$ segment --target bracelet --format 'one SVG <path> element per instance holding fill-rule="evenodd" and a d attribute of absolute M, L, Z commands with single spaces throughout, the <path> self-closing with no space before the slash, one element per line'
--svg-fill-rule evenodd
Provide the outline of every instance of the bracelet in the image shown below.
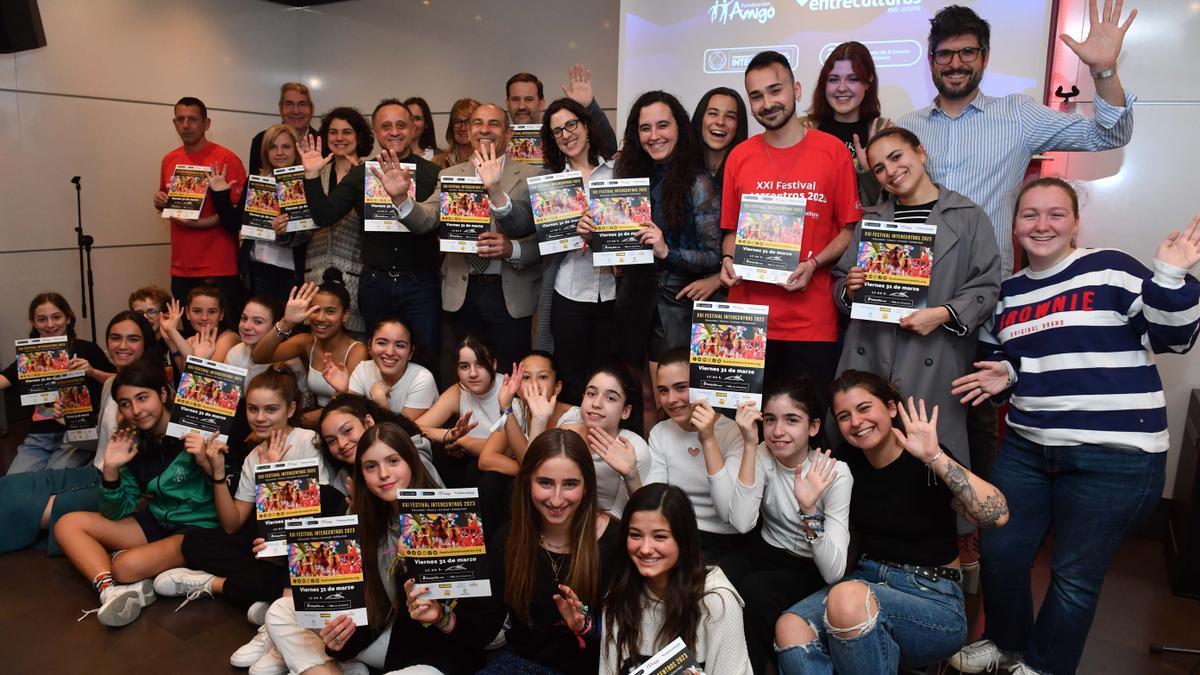
<path fill-rule="evenodd" d="M 819 510 L 817 514 L 806 514 L 802 512 L 799 513 L 800 524 L 805 533 L 806 541 L 813 542 L 825 533 L 824 523 L 825 515 Z"/>
<path fill-rule="evenodd" d="M 804 261 L 807 262 L 812 262 L 814 266 L 814 271 L 820 269 L 821 265 L 816 255 L 812 255 Z"/>
<path fill-rule="evenodd" d="M 722 261 L 727 258 L 731 259 L 732 261 L 734 258 L 734 256 L 729 254 L 723 254 L 721 258 Z"/>
<path fill-rule="evenodd" d="M 1095 80 L 1101 80 L 1113 77 L 1116 73 L 1116 67 L 1114 66 L 1101 71 L 1090 71 L 1091 77 Z"/>
<path fill-rule="evenodd" d="M 279 327 L 279 321 L 274 324 L 275 333 L 280 340 L 284 340 L 291 336 L 293 330 L 284 330 Z"/>
<path fill-rule="evenodd" d="M 444 433 L 443 438 L 441 442 L 442 445 L 445 446 L 447 445 L 447 440 L 449 436 L 452 431 L 452 429 L 447 429 Z"/>
<path fill-rule="evenodd" d="M 210 482 L 214 484 L 223 484 L 227 483 L 226 477 L 218 478 L 214 476 L 210 476 Z"/>
<path fill-rule="evenodd" d="M 939 449 L 939 452 L 934 455 L 926 464 L 927 467 L 931 467 L 935 461 L 936 462 L 944 453 L 944 450 Z"/>
<path fill-rule="evenodd" d="M 449 602 L 443 601 L 438 601 L 442 606 L 442 616 L 437 622 L 433 623 L 422 622 L 421 625 L 426 628 L 433 627 L 443 632 L 451 632 L 447 629 L 454 620 L 454 611 L 457 604 L 457 600 L 453 600 Z"/>
<path fill-rule="evenodd" d="M 499 408 L 499 414 L 503 416 L 504 415 L 508 415 L 513 413 L 513 407 L 511 404 L 506 408 Z"/>

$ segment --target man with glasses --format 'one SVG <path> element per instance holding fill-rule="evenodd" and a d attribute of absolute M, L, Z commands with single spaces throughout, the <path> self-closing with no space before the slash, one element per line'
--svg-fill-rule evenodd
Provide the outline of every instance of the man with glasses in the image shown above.
<path fill-rule="evenodd" d="M 281 86 L 279 104 L 280 121 L 293 127 L 299 137 L 316 136 L 318 132 L 310 126 L 314 111 L 314 107 L 308 86 L 298 82 L 286 82 Z M 253 138 L 249 154 L 248 171 L 249 175 L 258 175 L 261 169 L 261 147 L 266 130 L 262 130 Z M 330 154 L 326 147 L 324 154 Z"/>

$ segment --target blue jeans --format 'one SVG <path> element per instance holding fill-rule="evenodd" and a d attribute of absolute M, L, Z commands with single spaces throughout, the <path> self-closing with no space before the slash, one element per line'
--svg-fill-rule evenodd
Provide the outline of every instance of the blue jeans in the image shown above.
<path fill-rule="evenodd" d="M 803 619 L 814 629 L 818 639 L 809 644 L 789 646 L 778 652 L 779 671 L 784 675 L 804 673 L 895 673 L 902 663 L 905 667 L 924 667 L 938 662 L 959 650 L 966 639 L 967 629 L 962 592 L 958 583 L 944 579 L 931 580 L 909 571 L 864 558 L 844 581 L 861 581 L 867 585 L 879 608 L 876 620 L 854 637 L 843 638 L 830 634 L 825 619 L 825 603 L 830 587 L 809 596 L 787 610 Z"/>
<path fill-rule="evenodd" d="M 1043 673 L 1075 673 L 1082 655 L 1104 577 L 1116 548 L 1152 511 L 1163 489 L 1166 453 L 1149 453 L 1091 445 L 1043 447 L 1008 429 L 994 466 L 992 483 L 1005 495 L 1011 512 L 1007 527 L 983 531 L 981 542 L 981 573 L 987 620 L 984 636 L 1005 650 L 1024 653 L 1027 665 Z M 1035 623 L 1029 574 L 1038 550 L 1053 526 L 1054 535 L 1050 586 Z"/>
<path fill-rule="evenodd" d="M 388 318 L 399 318 L 411 329 L 414 346 L 413 360 L 434 372 L 438 372 L 438 356 L 441 340 L 441 297 L 440 282 L 435 274 L 420 274 L 412 272 L 389 272 L 364 268 L 359 279 L 358 307 L 369 333 L 379 321 Z"/>
<path fill-rule="evenodd" d="M 17 449 L 17 453 L 8 469 L 8 475 L 52 469 L 72 468 L 85 465 L 91 462 L 94 453 L 78 450 L 65 442 L 65 432 L 52 432 L 48 433 L 28 433 Z"/>

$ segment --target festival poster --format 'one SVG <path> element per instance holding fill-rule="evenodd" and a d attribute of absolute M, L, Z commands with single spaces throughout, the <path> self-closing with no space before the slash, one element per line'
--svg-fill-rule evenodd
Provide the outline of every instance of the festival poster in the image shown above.
<path fill-rule="evenodd" d="M 591 210 L 595 224 L 595 231 L 591 240 L 594 267 L 653 263 L 653 255 L 650 246 L 642 244 L 637 237 L 644 223 L 652 222 L 648 178 L 596 180 L 588 185 Z"/>
<path fill-rule="evenodd" d="M 53 403 L 59 395 L 58 377 L 68 372 L 71 357 L 68 348 L 68 336 L 21 339 L 15 340 L 16 362 L 21 404 L 26 406 Z"/>
<path fill-rule="evenodd" d="M 294 519 L 286 522 L 288 566 L 297 622 L 301 628 L 321 629 L 327 622 L 341 615 L 350 615 L 357 626 L 366 626 L 368 622 L 365 599 L 363 560 L 357 515 L 335 517 Z"/>
<path fill-rule="evenodd" d="M 491 219 L 491 209 L 489 197 L 481 179 L 473 176 L 452 176 L 444 175 L 439 177 L 440 185 L 440 220 L 442 227 L 440 242 L 440 250 L 444 252 L 459 253 L 477 253 L 477 240 L 480 234 L 487 230 Z"/>
<path fill-rule="evenodd" d="M 307 516 L 319 516 L 321 512 L 321 499 L 319 483 L 319 469 L 320 461 L 317 457 L 297 460 L 255 465 L 254 471 L 255 491 L 255 511 L 259 534 L 267 543 L 266 548 L 258 553 L 257 557 L 273 557 L 287 555 L 287 548 L 285 520 Z"/>
<path fill-rule="evenodd" d="M 366 161 L 364 183 L 364 231 L 410 233 L 409 228 L 399 221 L 395 205 L 383 186 L 382 182 L 374 175 L 373 169 L 380 170 L 379 161 Z M 400 167 L 408 171 L 410 176 L 409 199 L 416 202 L 416 165 L 411 163 L 401 163 Z"/>
<path fill-rule="evenodd" d="M 207 194 L 210 171 L 209 167 L 203 166 L 179 164 L 175 166 L 167 189 L 168 201 L 162 212 L 162 218 L 176 218 L 184 220 L 195 220 L 199 218 Z"/>
<path fill-rule="evenodd" d="M 767 194 L 742 194 L 733 257 L 734 271 L 745 280 L 769 283 L 785 283 L 801 262 L 801 249 L 806 209 L 806 198 Z"/>
<path fill-rule="evenodd" d="M 243 238 L 275 242 L 276 234 L 272 227 L 272 221 L 281 212 L 277 195 L 277 180 L 273 177 L 252 175 L 247 177 L 245 203 L 242 227 L 240 233 Z"/>
<path fill-rule="evenodd" d="M 178 386 L 166 435 L 182 438 L 189 433 L 199 433 L 206 437 L 217 431 L 221 442 L 227 442 L 247 374 L 246 369 L 193 356 L 188 356 Z"/>
<path fill-rule="evenodd" d="M 577 171 L 566 171 L 560 173 L 532 177 L 527 180 L 540 253 L 544 255 L 583 248 L 583 240 L 576 232 L 576 226 L 581 216 L 588 207 L 587 191 L 583 183 L 582 174 Z"/>
<path fill-rule="evenodd" d="M 663 649 L 635 669 L 631 670 L 629 675 L 706 675 L 687 648 L 682 638 L 677 638 Z"/>
<path fill-rule="evenodd" d="M 865 271 L 865 285 L 854 293 L 850 318 L 893 323 L 926 306 L 932 266 L 936 225 L 863 220 L 856 265 Z"/>
<path fill-rule="evenodd" d="M 706 400 L 715 408 L 736 409 L 741 402 L 749 400 L 761 408 L 767 340 L 767 328 L 768 306 L 717 302 L 695 302 L 693 306 L 689 361 L 690 365 L 690 401 Z"/>
<path fill-rule="evenodd" d="M 509 158 L 522 163 L 539 167 L 543 167 L 543 154 L 540 124 L 514 124 L 509 127 L 510 134 L 506 153 Z"/>
<path fill-rule="evenodd" d="M 410 569 L 415 570 L 416 583 L 430 587 L 432 597 L 440 599 L 491 596 L 491 588 L 477 488 L 455 489 L 398 489 L 400 537 Z"/>
<path fill-rule="evenodd" d="M 304 168 L 300 165 L 296 166 L 274 169 L 273 173 L 277 184 L 277 194 L 280 211 L 288 216 L 288 221 L 286 225 L 286 232 L 297 232 L 317 229 L 317 225 L 313 219 L 308 205 L 304 185 Z"/>
<path fill-rule="evenodd" d="M 97 439 L 98 414 L 87 387 L 86 370 L 77 370 L 60 375 L 57 382 L 59 389 L 57 400 L 62 409 L 66 426 L 65 441 L 70 442 L 92 441 Z"/>

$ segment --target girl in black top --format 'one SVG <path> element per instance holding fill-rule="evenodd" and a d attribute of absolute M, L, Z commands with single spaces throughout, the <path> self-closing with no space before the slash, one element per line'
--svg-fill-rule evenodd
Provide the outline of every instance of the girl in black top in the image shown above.
<path fill-rule="evenodd" d="M 838 458 L 848 464 L 854 477 L 849 521 L 857 529 L 863 554 L 857 569 L 840 582 L 801 601 L 780 618 L 776 628 L 780 673 L 861 672 L 896 672 L 898 666 L 921 667 L 938 662 L 958 650 L 967 635 L 957 558 L 955 511 L 981 527 L 1002 527 L 1008 520 L 1006 499 L 995 487 L 963 468 L 937 440 L 937 406 L 928 415 L 923 401 L 902 403 L 899 393 L 879 375 L 847 369 L 831 384 L 833 411 L 845 443 L 838 449 Z"/>
<path fill-rule="evenodd" d="M 550 429 L 535 438 L 528 447 L 515 482 L 511 521 L 498 532 L 491 549 L 493 596 L 504 599 L 512 626 L 506 631 L 507 649 L 480 674 L 495 675 L 517 672 L 538 675 L 592 675 L 598 671 L 599 618 L 592 608 L 598 606 L 610 561 L 620 545 L 618 524 L 596 508 L 596 480 L 592 459 L 583 438 L 573 431 Z"/>

